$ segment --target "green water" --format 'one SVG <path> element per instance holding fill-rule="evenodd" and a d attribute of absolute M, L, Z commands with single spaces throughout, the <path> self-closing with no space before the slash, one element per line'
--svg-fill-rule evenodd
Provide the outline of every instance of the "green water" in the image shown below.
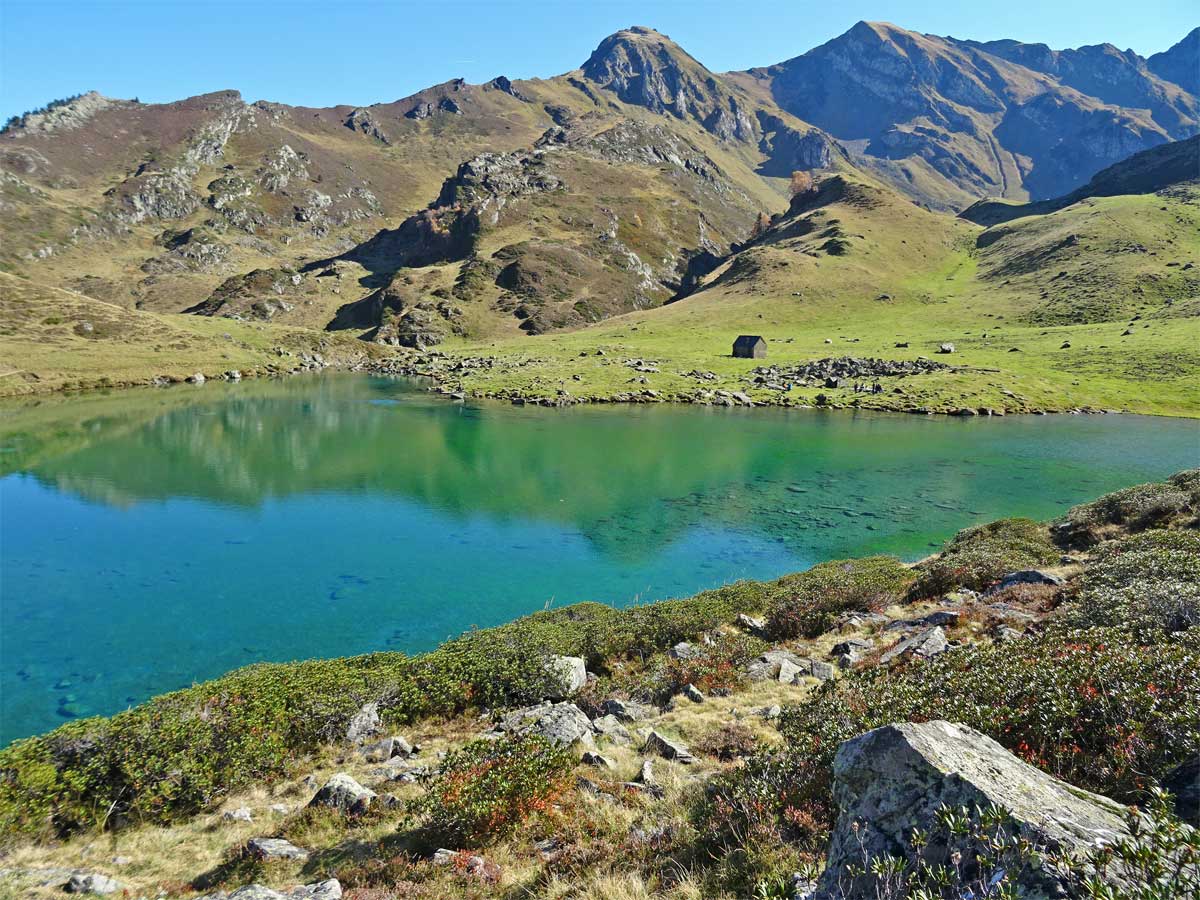
<path fill-rule="evenodd" d="M 423 650 L 467 628 L 499 623 L 547 606 L 592 599 L 621 604 L 685 594 L 740 578 L 775 576 L 825 559 L 885 551 L 916 559 L 964 526 L 1007 515 L 1046 517 L 1116 487 L 1164 476 L 1200 461 L 1200 427 L 1195 422 L 1119 416 L 974 419 L 664 406 L 547 409 L 451 404 L 403 381 L 344 376 L 141 391 L 0 407 L 0 743 L 50 728 L 73 716 L 113 712 L 158 693 L 255 661 L 341 655 L 380 649 Z"/>

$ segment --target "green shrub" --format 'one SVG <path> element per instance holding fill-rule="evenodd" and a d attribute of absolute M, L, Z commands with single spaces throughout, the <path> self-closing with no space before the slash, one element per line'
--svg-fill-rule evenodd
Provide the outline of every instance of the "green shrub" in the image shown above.
<path fill-rule="evenodd" d="M 1100 541 L 1113 526 L 1121 526 L 1136 532 L 1166 524 L 1193 506 L 1200 496 L 1195 484 L 1200 478 L 1194 470 L 1178 473 L 1167 483 L 1150 483 L 1134 486 L 1108 494 L 1094 501 L 1071 508 L 1065 516 L 1054 524 L 1055 533 L 1066 543 L 1073 546 L 1090 546 Z"/>
<path fill-rule="evenodd" d="M 1051 541 L 1046 527 L 1029 519 L 1010 518 L 960 531 L 944 548 L 939 557 L 922 565 L 911 595 L 916 598 L 934 597 L 959 588 L 983 591 L 1012 571 L 1050 564 L 1057 560 L 1060 554 Z"/>
<path fill-rule="evenodd" d="M 719 778 L 697 812 L 699 829 L 725 848 L 750 835 L 789 840 L 809 849 L 822 849 L 834 816 L 831 797 L 831 762 L 839 745 L 854 736 L 891 722 L 942 719 L 960 722 L 987 734 L 1023 759 L 1073 784 L 1123 800 L 1135 798 L 1153 779 L 1200 750 L 1200 628 L 1184 633 L 1176 643 L 1144 644 L 1118 629 L 1057 630 L 1006 644 L 962 648 L 901 672 L 875 667 L 825 684 L 808 702 L 785 709 L 779 726 L 787 747 L 750 758 L 743 769 Z"/>
<path fill-rule="evenodd" d="M 803 636 L 814 637 L 830 629 L 839 615 L 846 612 L 879 610 L 895 601 L 913 580 L 912 572 L 897 559 L 889 556 L 877 556 L 854 560 L 837 560 L 820 564 L 805 572 L 782 579 L 779 583 L 781 594 L 769 608 L 766 628 L 773 639 L 782 640 Z"/>
<path fill-rule="evenodd" d="M 1085 574 L 1083 589 L 1066 614 L 1068 621 L 1080 627 L 1099 625 L 1120 627 L 1147 633 L 1156 631 L 1177 632 L 1200 624 L 1200 534 L 1182 531 L 1153 531 L 1103 545 L 1090 563 Z"/>
<path fill-rule="evenodd" d="M 480 739 L 448 755 L 415 809 L 425 817 L 424 831 L 431 844 L 456 848 L 477 847 L 505 836 L 530 817 L 547 809 L 566 788 L 576 760 L 570 752 L 534 735 L 510 736 L 496 740 Z"/>
<path fill-rule="evenodd" d="M 727 692 L 737 686 L 745 677 L 744 668 L 753 658 L 766 649 L 765 642 L 739 633 L 732 634 L 724 633 L 711 638 L 711 643 L 693 645 L 694 655 L 678 659 L 665 655 L 655 656 L 646 670 L 633 678 L 628 690 L 630 695 L 661 706 L 691 683 L 705 694 Z"/>

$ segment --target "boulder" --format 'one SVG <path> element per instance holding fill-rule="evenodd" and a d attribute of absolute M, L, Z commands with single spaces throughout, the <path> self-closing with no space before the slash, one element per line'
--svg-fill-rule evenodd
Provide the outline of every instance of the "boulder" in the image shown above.
<path fill-rule="evenodd" d="M 605 715 L 593 721 L 592 726 L 597 735 L 606 737 L 615 744 L 630 744 L 632 739 L 628 731 L 614 715 Z"/>
<path fill-rule="evenodd" d="M 805 669 L 787 659 L 783 659 L 779 662 L 775 680 L 783 684 L 790 684 L 794 683 L 797 677 L 809 674 Z"/>
<path fill-rule="evenodd" d="M 928 658 L 946 651 L 949 645 L 944 632 L 940 625 L 904 638 L 881 656 L 880 663 L 886 665 L 901 658 L 912 657 Z"/>
<path fill-rule="evenodd" d="M 281 838 L 261 837 L 250 839 L 247 843 L 247 852 L 253 857 L 260 860 L 277 860 L 281 859 L 304 860 L 308 859 L 308 852 Z"/>
<path fill-rule="evenodd" d="M 502 732 L 526 734 L 531 733 L 541 735 L 553 743 L 565 746 L 581 740 L 590 741 L 593 731 L 592 724 L 586 715 L 573 703 L 561 702 L 557 703 L 545 703 L 515 711 L 504 717 L 496 728 Z"/>
<path fill-rule="evenodd" d="M 610 715 L 624 722 L 631 722 L 643 720 L 653 715 L 656 711 L 651 707 L 631 701 L 611 698 L 603 702 L 602 710 L 606 715 Z"/>
<path fill-rule="evenodd" d="M 666 738 L 658 732 L 652 730 L 649 734 L 642 749 L 643 753 L 656 753 L 664 758 L 673 760 L 685 764 L 690 764 L 696 761 L 688 747 L 680 742 Z"/>
<path fill-rule="evenodd" d="M 339 900 L 342 896 L 342 888 L 340 883 L 335 877 L 324 881 L 306 885 L 293 889 L 289 896 L 295 900 Z"/>
<path fill-rule="evenodd" d="M 547 699 L 562 700 L 572 695 L 585 685 L 587 681 L 587 673 L 585 660 L 579 657 L 561 656 L 551 656 L 546 662 L 546 669 L 552 678 L 552 684 L 546 695 Z"/>
<path fill-rule="evenodd" d="M 890 724 L 849 740 L 840 746 L 833 761 L 833 794 L 839 813 L 815 900 L 854 900 L 876 896 L 872 876 L 851 877 L 847 867 L 864 865 L 864 852 L 868 859 L 907 855 L 914 829 L 922 829 L 931 836 L 923 858 L 947 850 L 936 819 L 939 808 L 1002 808 L 1010 814 L 1013 828 L 1037 847 L 1078 855 L 1127 835 L 1123 807 L 1111 800 L 1066 784 L 1013 756 L 994 740 L 965 726 L 944 721 Z M 1009 883 L 1021 897 L 1063 896 L 1066 888 L 1053 866 L 1008 871 Z"/>
<path fill-rule="evenodd" d="M 809 674 L 818 680 L 825 681 L 832 679 L 835 675 L 834 667 L 828 663 L 821 661 L 811 660 Z"/>
<path fill-rule="evenodd" d="M 76 872 L 70 876 L 64 887 L 65 891 L 69 893 L 103 895 L 113 894 L 123 890 L 123 886 L 115 880 L 105 875 L 98 873 L 92 873 Z"/>
<path fill-rule="evenodd" d="M 1021 584 L 1061 586 L 1066 582 L 1063 578 L 1054 574 L 1038 570 L 1022 570 L 1006 574 L 992 592 L 1000 591 Z"/>
<path fill-rule="evenodd" d="M 371 702 L 364 705 L 351 719 L 347 727 L 346 737 L 349 742 L 359 743 L 382 732 L 382 722 L 379 715 L 378 702 Z"/>
<path fill-rule="evenodd" d="M 704 702 L 705 698 L 702 692 L 693 684 L 689 683 L 684 688 L 682 692 L 685 697 L 694 703 L 700 703 Z"/>
<path fill-rule="evenodd" d="M 610 769 L 615 768 L 615 762 L 609 758 L 604 756 L 597 752 L 588 750 L 584 752 L 581 757 L 581 762 L 586 765 Z"/>
<path fill-rule="evenodd" d="M 253 819 L 251 810 L 245 807 L 241 807 L 233 810 L 225 811 L 222 815 L 222 820 L 230 822 L 252 822 Z"/>
<path fill-rule="evenodd" d="M 946 342 L 940 344 L 937 352 L 943 354 L 950 354 L 954 353 L 956 349 L 953 343 Z"/>
<path fill-rule="evenodd" d="M 764 619 L 753 617 L 744 613 L 739 613 L 735 621 L 738 626 L 754 636 L 759 637 L 763 637 L 766 632 L 766 625 Z"/>
<path fill-rule="evenodd" d="M 327 807 L 337 809 L 345 813 L 358 814 L 365 812 L 376 795 L 374 792 L 364 787 L 353 778 L 345 773 L 337 773 L 331 777 L 312 799 L 308 805 L 312 807 Z"/>
<path fill-rule="evenodd" d="M 679 642 L 668 650 L 668 656 L 673 659 L 680 660 L 686 660 L 694 658 L 700 655 L 700 651 L 693 645 L 687 642 Z"/>
<path fill-rule="evenodd" d="M 362 752 L 365 759 L 370 762 L 386 762 L 394 758 L 407 758 L 415 752 L 414 747 L 404 738 L 400 736 L 391 736 L 364 747 Z"/>

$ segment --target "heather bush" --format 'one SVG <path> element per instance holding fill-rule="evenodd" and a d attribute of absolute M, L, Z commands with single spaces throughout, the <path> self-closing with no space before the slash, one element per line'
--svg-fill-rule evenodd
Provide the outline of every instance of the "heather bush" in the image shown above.
<path fill-rule="evenodd" d="M 768 610 L 767 629 L 773 639 L 784 640 L 803 636 L 814 637 L 830 629 L 840 614 L 853 611 L 862 612 L 881 609 L 898 599 L 913 579 L 912 572 L 896 558 L 888 556 L 876 556 L 854 560 L 837 560 L 820 564 L 805 572 L 781 579 L 779 583 L 779 594 Z"/>
<path fill-rule="evenodd" d="M 652 659 L 646 670 L 633 677 L 627 689 L 630 694 L 642 700 L 661 705 L 691 684 L 704 693 L 727 692 L 735 688 L 744 678 L 744 669 L 747 663 L 767 647 L 762 641 L 740 633 L 720 633 L 710 638 L 708 642 L 693 645 L 692 652 L 681 659 L 659 654 Z"/>
<path fill-rule="evenodd" d="M 424 817 L 423 832 L 431 844 L 458 848 L 482 846 L 506 835 L 533 815 L 545 811 L 566 788 L 576 760 L 570 752 L 536 735 L 510 736 L 495 740 L 481 739 L 449 754 L 443 762 L 439 772 L 430 780 L 426 794 L 415 804 L 415 811 Z"/>
<path fill-rule="evenodd" d="M 1135 532 L 1164 525 L 1194 506 L 1200 499 L 1200 491 L 1196 487 L 1197 480 L 1196 469 L 1179 473 L 1166 483 L 1149 483 L 1130 487 L 1106 495 L 1094 501 L 1074 507 L 1052 526 L 1056 535 L 1067 544 L 1086 547 L 1098 542 L 1117 525 Z"/>
<path fill-rule="evenodd" d="M 1145 633 L 1150 640 L 1154 631 L 1178 632 L 1200 624 L 1200 534 L 1183 531 L 1152 531 L 1102 545 L 1088 566 L 1079 596 L 1066 613 L 1067 620 L 1081 627 L 1097 625 L 1122 627 Z"/>
<path fill-rule="evenodd" d="M 708 732 L 693 743 L 693 749 L 705 755 L 710 756 L 722 761 L 728 761 L 749 756 L 759 748 L 758 739 L 750 728 L 739 722 L 730 722 Z"/>
<path fill-rule="evenodd" d="M 1009 518 L 961 531 L 945 545 L 939 557 L 923 564 L 911 593 L 914 598 L 934 597 L 959 588 L 983 591 L 1012 571 L 1050 564 L 1058 559 L 1059 552 L 1051 541 L 1046 527 L 1029 519 Z"/>

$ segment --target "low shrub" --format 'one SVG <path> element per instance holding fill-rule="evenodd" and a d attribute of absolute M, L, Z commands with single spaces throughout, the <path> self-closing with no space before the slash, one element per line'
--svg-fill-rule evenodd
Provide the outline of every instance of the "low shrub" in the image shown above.
<path fill-rule="evenodd" d="M 426 818 L 422 830 L 433 845 L 460 848 L 481 846 L 505 836 L 533 815 L 545 811 L 568 786 L 570 774 L 576 761 L 571 753 L 536 735 L 510 736 L 496 740 L 480 739 L 446 756 L 438 774 L 432 777 L 426 793 L 415 805 L 415 810 Z"/>
<path fill-rule="evenodd" d="M 660 706 L 691 684 L 705 694 L 727 692 L 735 688 L 745 677 L 745 665 L 767 647 L 764 642 L 740 633 L 722 633 L 710 638 L 709 642 L 693 645 L 693 653 L 682 659 L 660 654 L 652 659 L 647 669 L 632 678 L 627 691 L 634 697 Z"/>
<path fill-rule="evenodd" d="M 838 615 L 846 612 L 879 610 L 895 601 L 913 580 L 913 574 L 898 559 L 888 556 L 875 556 L 862 559 L 832 561 L 820 564 L 805 572 L 781 579 L 779 583 L 780 594 L 768 609 L 767 630 L 773 639 L 783 640 L 804 636 L 814 637 L 830 629 Z"/>
<path fill-rule="evenodd" d="M 961 531 L 945 545 L 940 556 L 922 565 L 911 593 L 917 599 L 934 597 L 959 588 L 983 591 L 1012 571 L 1050 564 L 1058 559 L 1059 551 L 1051 541 L 1046 527 L 1029 519 L 1011 517 Z"/>
<path fill-rule="evenodd" d="M 1152 531 L 1103 545 L 1088 566 L 1080 594 L 1065 614 L 1068 621 L 1080 627 L 1101 626 L 1122 627 L 1142 633 L 1150 640 L 1154 631 L 1178 632 L 1200 624 L 1200 534 L 1183 531 Z"/>
<path fill-rule="evenodd" d="M 1068 545 L 1086 547 L 1096 544 L 1116 525 L 1135 532 L 1157 527 L 1168 523 L 1200 501 L 1200 490 L 1195 486 L 1200 477 L 1195 470 L 1178 473 L 1167 483 L 1149 483 L 1130 487 L 1106 495 L 1094 501 L 1071 508 L 1063 518 L 1055 522 L 1053 526 L 1056 535 Z"/>
<path fill-rule="evenodd" d="M 722 761 L 729 761 L 752 755 L 759 747 L 759 742 L 753 731 L 745 725 L 737 722 L 730 722 L 706 733 L 693 743 L 693 748 L 699 752 Z"/>
<path fill-rule="evenodd" d="M 989 735 L 1021 758 L 1070 783 L 1125 801 L 1137 797 L 1149 781 L 1200 750 L 1200 629 L 1191 629 L 1173 643 L 1143 644 L 1127 632 L 1115 629 L 1071 630 L 1061 628 L 1010 643 L 954 650 L 902 672 L 871 668 L 825 684 L 808 702 L 785 709 L 779 725 L 787 747 L 750 758 L 743 768 L 717 779 L 709 795 L 697 809 L 698 829 L 722 847 L 755 834 L 820 850 L 834 817 L 831 796 L 831 762 L 839 745 L 853 736 L 891 722 L 942 719 L 963 723 Z"/>

